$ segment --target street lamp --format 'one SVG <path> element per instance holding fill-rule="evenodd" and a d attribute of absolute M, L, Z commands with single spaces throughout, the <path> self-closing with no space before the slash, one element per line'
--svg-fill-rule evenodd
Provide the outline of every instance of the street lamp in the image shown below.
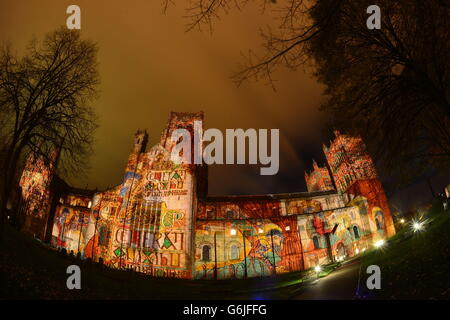
<path fill-rule="evenodd" d="M 418 232 L 422 230 L 424 226 L 423 222 L 417 221 L 413 221 L 412 226 L 414 232 Z"/>
<path fill-rule="evenodd" d="M 315 273 L 316 271 L 317 281 L 318 281 L 320 274 L 320 273 L 322 270 L 321 266 L 320 265 L 316 265 L 314 268 Z"/>

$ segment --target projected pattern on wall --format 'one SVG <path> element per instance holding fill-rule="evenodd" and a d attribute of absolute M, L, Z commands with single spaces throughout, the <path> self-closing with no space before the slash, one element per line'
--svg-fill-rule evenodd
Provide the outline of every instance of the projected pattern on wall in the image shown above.
<path fill-rule="evenodd" d="M 370 157 L 365 152 L 361 139 L 338 134 L 329 147 L 324 148 L 331 172 L 324 166 L 320 167 L 314 162 L 312 172 L 306 175 L 309 192 L 272 195 L 211 197 L 207 195 L 207 166 L 178 165 L 171 161 L 171 152 L 176 142 L 170 139 L 174 129 L 185 128 L 193 135 L 193 121 L 203 119 L 203 113 L 172 113 L 158 144 L 146 151 L 147 133 L 139 130 L 135 135 L 133 149 L 128 159 L 122 183 L 103 192 L 76 190 L 65 185 L 65 189 L 56 194 L 54 169 L 53 165 L 45 166 L 40 161 L 30 160 L 22 176 L 23 208 L 27 217 L 42 216 L 49 221 L 52 245 L 115 268 L 128 268 L 154 276 L 202 279 L 234 279 L 263 276 L 301 270 L 354 256 L 366 249 L 375 241 L 395 233 L 386 198 Z M 43 238 L 47 226 L 45 222 L 26 225 L 26 229 Z M 332 178 L 336 181 L 337 191 L 333 187 Z M 48 211 L 39 210 L 40 205 Z"/>

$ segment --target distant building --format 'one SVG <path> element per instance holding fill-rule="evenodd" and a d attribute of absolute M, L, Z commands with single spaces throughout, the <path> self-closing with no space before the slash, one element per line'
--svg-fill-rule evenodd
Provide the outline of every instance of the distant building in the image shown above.
<path fill-rule="evenodd" d="M 335 190 L 328 169 L 325 167 L 319 167 L 314 159 L 313 164 L 313 171 L 310 173 L 305 172 L 305 179 L 307 186 L 308 193 L 309 192 L 324 191 Z"/>
<path fill-rule="evenodd" d="M 335 139 L 329 147 L 324 146 L 323 149 L 338 191 L 346 195 L 349 201 L 355 200 L 349 203 L 357 203 L 362 196 L 367 202 L 367 208 L 369 215 L 372 219 L 368 219 L 368 223 L 378 232 L 385 232 L 388 237 L 395 234 L 394 224 L 388 202 L 380 180 L 379 180 L 373 160 L 367 152 L 365 145 L 361 138 L 342 134 L 338 131 L 335 131 Z"/>
<path fill-rule="evenodd" d="M 23 231 L 46 242 L 50 242 L 52 238 L 52 233 L 55 215 L 62 205 L 74 209 L 87 215 L 91 210 L 92 198 L 96 191 L 73 188 L 68 185 L 60 178 L 55 173 L 55 168 L 58 156 L 58 152 L 54 152 L 49 162 L 45 161 L 42 157 L 38 157 L 31 153 L 27 158 L 24 169 L 19 183 L 21 192 L 21 201 L 19 211 L 19 217 L 22 221 L 22 227 Z"/>
<path fill-rule="evenodd" d="M 70 188 L 54 175 L 54 165 L 30 161 L 25 168 L 21 182 L 23 198 L 22 207 L 26 219 L 23 230 L 49 242 L 55 247 L 64 248 L 97 261 L 101 258 L 105 264 L 114 267 L 128 268 L 155 276 L 200 279 L 253 277 L 301 270 L 356 255 L 368 248 L 378 239 L 389 237 L 395 233 L 388 204 L 371 159 L 367 154 L 361 139 L 338 134 L 329 147 L 324 149 L 331 172 L 314 162 L 312 172 L 305 175 L 309 192 L 269 195 L 227 196 L 207 196 L 208 173 L 206 165 L 175 164 L 169 158 L 175 143 L 170 138 L 174 129 L 186 128 L 193 134 L 193 121 L 203 119 L 203 113 L 171 113 L 167 126 L 161 136 L 160 142 L 146 151 L 148 137 L 146 131 L 137 131 L 121 184 L 102 192 L 83 191 Z M 336 182 L 337 190 L 333 186 L 332 178 Z"/>

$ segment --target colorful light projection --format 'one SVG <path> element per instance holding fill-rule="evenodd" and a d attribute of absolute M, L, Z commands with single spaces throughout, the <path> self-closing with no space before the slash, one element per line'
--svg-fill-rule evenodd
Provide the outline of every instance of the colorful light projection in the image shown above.
<path fill-rule="evenodd" d="M 295 216 L 281 217 L 281 205 L 279 201 L 261 202 L 252 200 L 236 202 L 232 201 L 217 203 L 205 203 L 200 205 L 197 218 L 195 233 L 195 268 L 194 279 L 230 279 L 262 276 L 299 270 L 303 269 L 302 249 Z"/>
<path fill-rule="evenodd" d="M 24 203 L 23 208 L 26 214 L 34 217 L 40 219 L 46 218 L 48 214 L 50 195 L 50 185 L 53 174 L 52 166 L 46 165 L 42 157 L 38 157 L 33 154 L 30 154 L 26 162 L 19 184 L 22 191 L 22 199 Z"/>
<path fill-rule="evenodd" d="M 317 213 L 297 216 L 302 241 L 305 268 L 311 268 L 315 266 L 330 263 L 330 254 L 333 261 L 339 261 L 349 257 L 359 254 L 363 248 L 368 248 L 372 240 L 371 232 L 360 213 L 357 207 L 348 207 Z M 334 232 L 333 228 L 337 226 Z"/>
<path fill-rule="evenodd" d="M 376 237 L 389 237 L 395 234 L 395 228 L 388 202 L 381 183 L 378 177 L 375 166 L 372 159 L 368 153 L 365 145 L 361 137 L 357 137 L 351 136 L 335 131 L 335 138 L 328 147 L 324 145 L 323 149 L 338 191 L 347 194 L 350 199 L 360 196 L 364 197 L 367 201 L 370 227 Z M 381 224 L 384 227 L 380 228 Z"/>
<path fill-rule="evenodd" d="M 58 205 L 55 216 L 52 233 L 52 245 L 58 248 L 65 248 L 69 252 L 73 251 L 73 253 L 83 252 L 88 234 L 88 228 L 91 218 L 91 211 L 86 208 L 66 206 L 67 205 Z"/>
<path fill-rule="evenodd" d="M 111 235 L 109 253 L 105 258 L 108 264 L 134 269 L 153 275 L 169 277 L 191 277 L 188 268 L 190 239 L 187 235 L 189 231 L 190 215 L 192 204 L 191 192 L 193 183 L 190 171 L 182 166 L 177 166 L 160 158 L 158 162 L 141 161 L 138 165 L 140 169 L 132 175 L 126 174 L 125 182 L 119 192 L 122 202 L 117 204 L 117 213 L 111 220 L 107 227 Z"/>
<path fill-rule="evenodd" d="M 307 187 L 308 192 L 326 191 L 335 189 L 332 182 L 329 171 L 326 167 L 319 167 L 315 160 L 313 162 L 313 169 L 311 173 L 305 172 L 305 179 Z"/>
<path fill-rule="evenodd" d="M 239 279 L 250 277 L 266 276 L 277 273 L 281 273 L 302 270 L 302 258 L 300 241 L 296 226 L 295 219 L 282 219 L 276 222 L 268 219 L 262 219 L 257 221 L 249 220 L 242 222 L 222 222 L 218 221 L 199 222 L 196 228 L 195 241 L 196 245 L 195 252 L 195 270 L 194 279 Z"/>
<path fill-rule="evenodd" d="M 90 230 L 86 242 L 85 256 L 97 260 L 101 258 L 103 262 L 114 267 L 129 268 L 156 276 L 187 278 L 191 278 L 192 224 L 194 181 L 193 176 L 195 168 L 189 165 L 178 165 L 170 161 L 170 150 L 173 146 L 165 140 L 171 137 L 165 130 L 160 143 L 145 153 L 146 132 L 140 131 L 136 133 L 133 151 L 128 160 L 123 183 L 112 190 L 97 194 L 93 205 L 90 226 L 86 229 Z M 186 120 L 187 115 L 172 113 L 169 122 L 168 129 L 178 128 L 181 124 L 189 126 Z"/>
<path fill-rule="evenodd" d="M 356 255 L 368 248 L 370 243 L 391 233 L 387 204 L 381 185 L 377 179 L 358 179 L 352 185 L 352 194 L 345 194 L 328 191 L 323 193 L 233 197 L 198 197 L 197 187 L 205 183 L 207 177 L 195 165 L 177 165 L 170 161 L 170 153 L 174 143 L 168 140 L 172 131 L 178 127 L 191 128 L 194 120 L 202 119 L 202 114 L 172 113 L 167 127 L 162 134 L 160 143 L 145 152 L 147 133 L 142 131 L 136 132 L 134 148 L 128 159 L 123 182 L 116 187 L 96 194 L 93 199 L 79 199 L 68 194 L 65 203 L 57 206 L 53 230 L 53 242 L 55 246 L 65 248 L 113 267 L 128 268 L 155 276 L 203 279 L 228 279 L 263 276 L 301 270 Z M 322 174 L 309 182 L 320 189 L 329 187 L 328 176 Z M 344 155 L 331 157 L 342 164 Z M 34 178 L 41 182 L 30 185 L 45 185 L 38 175 Z M 334 168 L 341 171 L 340 166 L 335 163 Z"/>

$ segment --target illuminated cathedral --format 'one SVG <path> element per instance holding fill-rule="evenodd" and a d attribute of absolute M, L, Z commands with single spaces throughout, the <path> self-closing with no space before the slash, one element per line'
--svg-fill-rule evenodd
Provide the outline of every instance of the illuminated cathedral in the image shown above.
<path fill-rule="evenodd" d="M 395 230 L 387 199 L 373 163 L 361 139 L 336 132 L 332 144 L 323 147 L 327 164 L 321 168 L 314 160 L 312 172 L 305 174 L 308 192 L 281 194 L 237 196 L 211 196 L 207 195 L 208 169 L 207 165 L 187 164 L 176 164 L 169 159 L 175 143 L 169 138 L 175 129 L 184 128 L 192 132 L 194 120 L 203 121 L 203 113 L 172 113 L 159 142 L 147 150 L 147 131 L 136 131 L 132 153 L 128 157 L 123 180 L 119 185 L 104 191 L 83 190 L 71 188 L 55 174 L 57 155 L 50 164 L 32 155 L 28 158 L 20 183 L 22 198 L 19 211 L 23 218 L 22 230 L 50 244 L 56 249 L 62 249 L 114 268 L 126 268 L 154 276 L 196 279 L 219 279 L 256 277 L 301 270 L 359 255 L 376 241 L 395 235 Z"/>

